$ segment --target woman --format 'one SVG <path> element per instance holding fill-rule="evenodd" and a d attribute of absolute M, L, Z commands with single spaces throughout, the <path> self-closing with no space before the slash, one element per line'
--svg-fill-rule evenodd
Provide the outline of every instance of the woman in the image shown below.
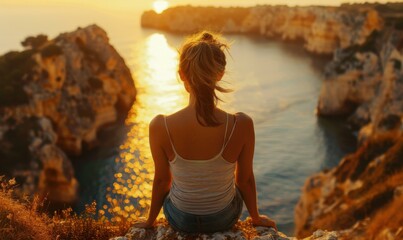
<path fill-rule="evenodd" d="M 147 221 L 143 223 L 136 223 L 136 227 L 152 227 L 162 206 L 166 217 L 170 225 L 177 230 L 187 232 L 201 232 L 205 233 L 229 230 L 239 219 L 244 201 L 254 225 L 272 227 L 276 228 L 276 223 L 264 215 L 260 215 L 257 207 L 256 188 L 253 170 L 254 138 L 254 126 L 251 118 L 244 113 L 230 114 L 216 107 L 218 98 L 215 91 L 229 92 L 217 85 L 225 73 L 226 59 L 224 50 L 229 49 L 227 45 L 219 41 L 218 37 L 208 32 L 203 32 L 187 39 L 180 50 L 179 75 L 189 95 L 189 102 L 188 106 L 177 112 L 168 116 L 158 115 L 151 121 L 149 129 L 150 146 L 155 165 L 155 173 L 153 185 L 151 207 Z"/>

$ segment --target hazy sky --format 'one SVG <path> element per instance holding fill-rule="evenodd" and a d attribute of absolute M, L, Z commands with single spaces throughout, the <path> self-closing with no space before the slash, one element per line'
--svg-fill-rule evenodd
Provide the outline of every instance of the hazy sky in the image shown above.
<path fill-rule="evenodd" d="M 137 8 L 147 9 L 152 7 L 153 0 L 83 0 L 14 0 L 0 0 L 0 6 L 43 6 L 68 5 L 107 8 L 116 8 L 120 9 Z M 286 0 L 288 1 L 280 0 L 231 0 L 168 0 L 171 6 L 176 5 L 183 5 L 187 4 L 198 5 L 235 5 L 245 5 L 268 4 L 277 4 L 300 5 L 339 5 L 348 2 L 389 2 L 386 0 Z"/>
<path fill-rule="evenodd" d="M 128 29 L 139 32 L 139 20 L 142 12 L 151 9 L 153 4 L 154 0 L 0 0 L 0 29 L 2 33 L 0 40 L 0 53 L 13 49 L 21 49 L 19 42 L 27 36 L 42 33 L 47 35 L 53 37 L 63 31 L 70 31 L 80 26 L 84 26 L 95 23 L 106 29 L 113 40 L 124 39 L 122 36 L 127 35 Z M 168 0 L 170 6 L 191 4 L 196 5 L 235 6 L 254 6 L 258 4 L 288 4 L 292 6 L 299 5 L 338 5 L 348 1 L 342 0 L 233 0 Z M 373 0 L 352 0 L 349 2 L 376 2 Z M 377 0 L 381 1 L 386 2 L 386 0 Z"/>

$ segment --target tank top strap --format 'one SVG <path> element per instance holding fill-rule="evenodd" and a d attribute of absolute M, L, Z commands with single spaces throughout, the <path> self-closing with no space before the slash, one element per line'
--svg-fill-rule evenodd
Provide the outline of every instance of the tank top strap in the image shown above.
<path fill-rule="evenodd" d="M 235 122 L 233 126 L 229 136 L 228 139 L 229 140 L 226 140 L 224 145 L 222 151 L 223 152 L 231 139 L 232 136 L 237 123 L 237 119 L 235 115 Z M 228 118 L 228 115 L 227 116 Z"/>
<path fill-rule="evenodd" d="M 223 142 L 223 144 L 221 150 L 220 154 L 221 153 L 224 151 L 226 144 L 226 138 L 228 130 L 229 115 L 230 114 L 226 113 L 226 124 L 224 137 Z"/>
<path fill-rule="evenodd" d="M 168 136 L 170 143 L 174 153 L 176 154 L 174 155 L 178 155 L 175 148 L 170 135 L 170 131 L 169 131 L 166 119 L 166 117 L 164 114 L 164 120 L 165 126 Z"/>

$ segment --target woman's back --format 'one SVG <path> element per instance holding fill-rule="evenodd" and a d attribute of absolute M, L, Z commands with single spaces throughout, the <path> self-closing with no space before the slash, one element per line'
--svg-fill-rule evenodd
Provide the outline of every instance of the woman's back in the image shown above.
<path fill-rule="evenodd" d="M 203 215 L 215 213 L 225 208 L 235 196 L 235 182 L 234 175 L 236 162 L 224 159 L 222 154 L 231 138 L 236 125 L 233 116 L 221 111 L 219 115 L 225 114 L 225 119 L 224 123 L 214 128 L 200 126 L 196 120 L 186 117 L 186 110 L 175 115 L 168 120 L 164 116 L 164 122 L 171 147 L 167 147 L 175 154 L 170 162 L 170 167 L 173 179 L 171 191 L 169 195 L 174 205 L 179 209 L 185 212 L 199 215 Z M 179 143 L 182 148 L 180 154 L 176 144 Z M 187 153 L 186 157 L 182 154 L 182 150 Z M 176 125 L 173 132 L 171 127 Z M 228 126 L 231 118 L 231 127 Z M 176 141 L 172 140 L 174 135 Z M 187 121 L 181 121 L 187 118 Z"/>
<path fill-rule="evenodd" d="M 207 127 L 200 125 L 191 109 L 184 109 L 166 117 L 166 124 L 169 131 L 169 137 L 172 141 L 172 145 L 167 147 L 166 150 L 170 162 L 175 156 L 175 150 L 178 155 L 189 160 L 201 161 L 210 159 L 216 156 L 221 151 L 223 146 L 228 143 L 235 127 L 235 116 L 218 109 L 216 114 L 218 119 L 221 124 L 215 127 Z M 230 162 L 235 162 L 235 159 L 225 159 Z M 225 157 L 229 151 L 225 149 Z"/>

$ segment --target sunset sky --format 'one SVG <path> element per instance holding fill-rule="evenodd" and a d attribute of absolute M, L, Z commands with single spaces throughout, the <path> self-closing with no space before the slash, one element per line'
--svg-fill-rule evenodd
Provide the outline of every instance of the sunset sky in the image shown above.
<path fill-rule="evenodd" d="M 153 9 L 158 12 L 162 11 L 161 6 L 159 11 L 156 5 L 157 1 L 161 2 L 166 1 L 169 6 L 184 5 L 194 5 L 235 6 L 254 6 L 258 4 L 274 5 L 283 4 L 288 4 L 292 6 L 299 5 L 339 5 L 349 1 L 340 0 L 234 0 L 0 0 L 0 28 L 3 34 L 0 40 L 0 54 L 11 49 L 21 49 L 19 42 L 27 36 L 42 33 L 52 37 L 64 31 L 70 31 L 80 26 L 81 27 L 96 23 L 106 29 L 113 42 L 117 39 L 122 39 L 129 34 L 140 34 L 139 21 L 142 11 Z M 352 0 L 349 2 L 377 2 L 374 0 Z M 378 0 L 378 2 L 388 2 L 385 0 Z M 164 3 L 164 9 L 167 3 Z"/>
<path fill-rule="evenodd" d="M 135 0 L 88 0 L 84 1 L 80 0 L 1 0 L 0 6 L 22 6 L 20 5 L 29 6 L 37 6 L 66 5 L 87 6 L 121 8 L 127 9 L 128 8 L 140 8 L 145 9 L 152 8 L 153 0 L 147 0 L 141 1 Z M 388 2 L 385 0 L 352 0 L 348 1 L 344 0 L 325 0 L 327 1 L 319 0 L 286 0 L 288 1 L 280 0 L 245 0 L 243 5 L 270 4 L 277 4 L 300 5 L 339 5 L 343 3 L 350 2 Z M 170 0 L 168 1 L 171 6 L 188 4 L 197 5 L 233 5 L 234 1 L 230 0 Z"/>

